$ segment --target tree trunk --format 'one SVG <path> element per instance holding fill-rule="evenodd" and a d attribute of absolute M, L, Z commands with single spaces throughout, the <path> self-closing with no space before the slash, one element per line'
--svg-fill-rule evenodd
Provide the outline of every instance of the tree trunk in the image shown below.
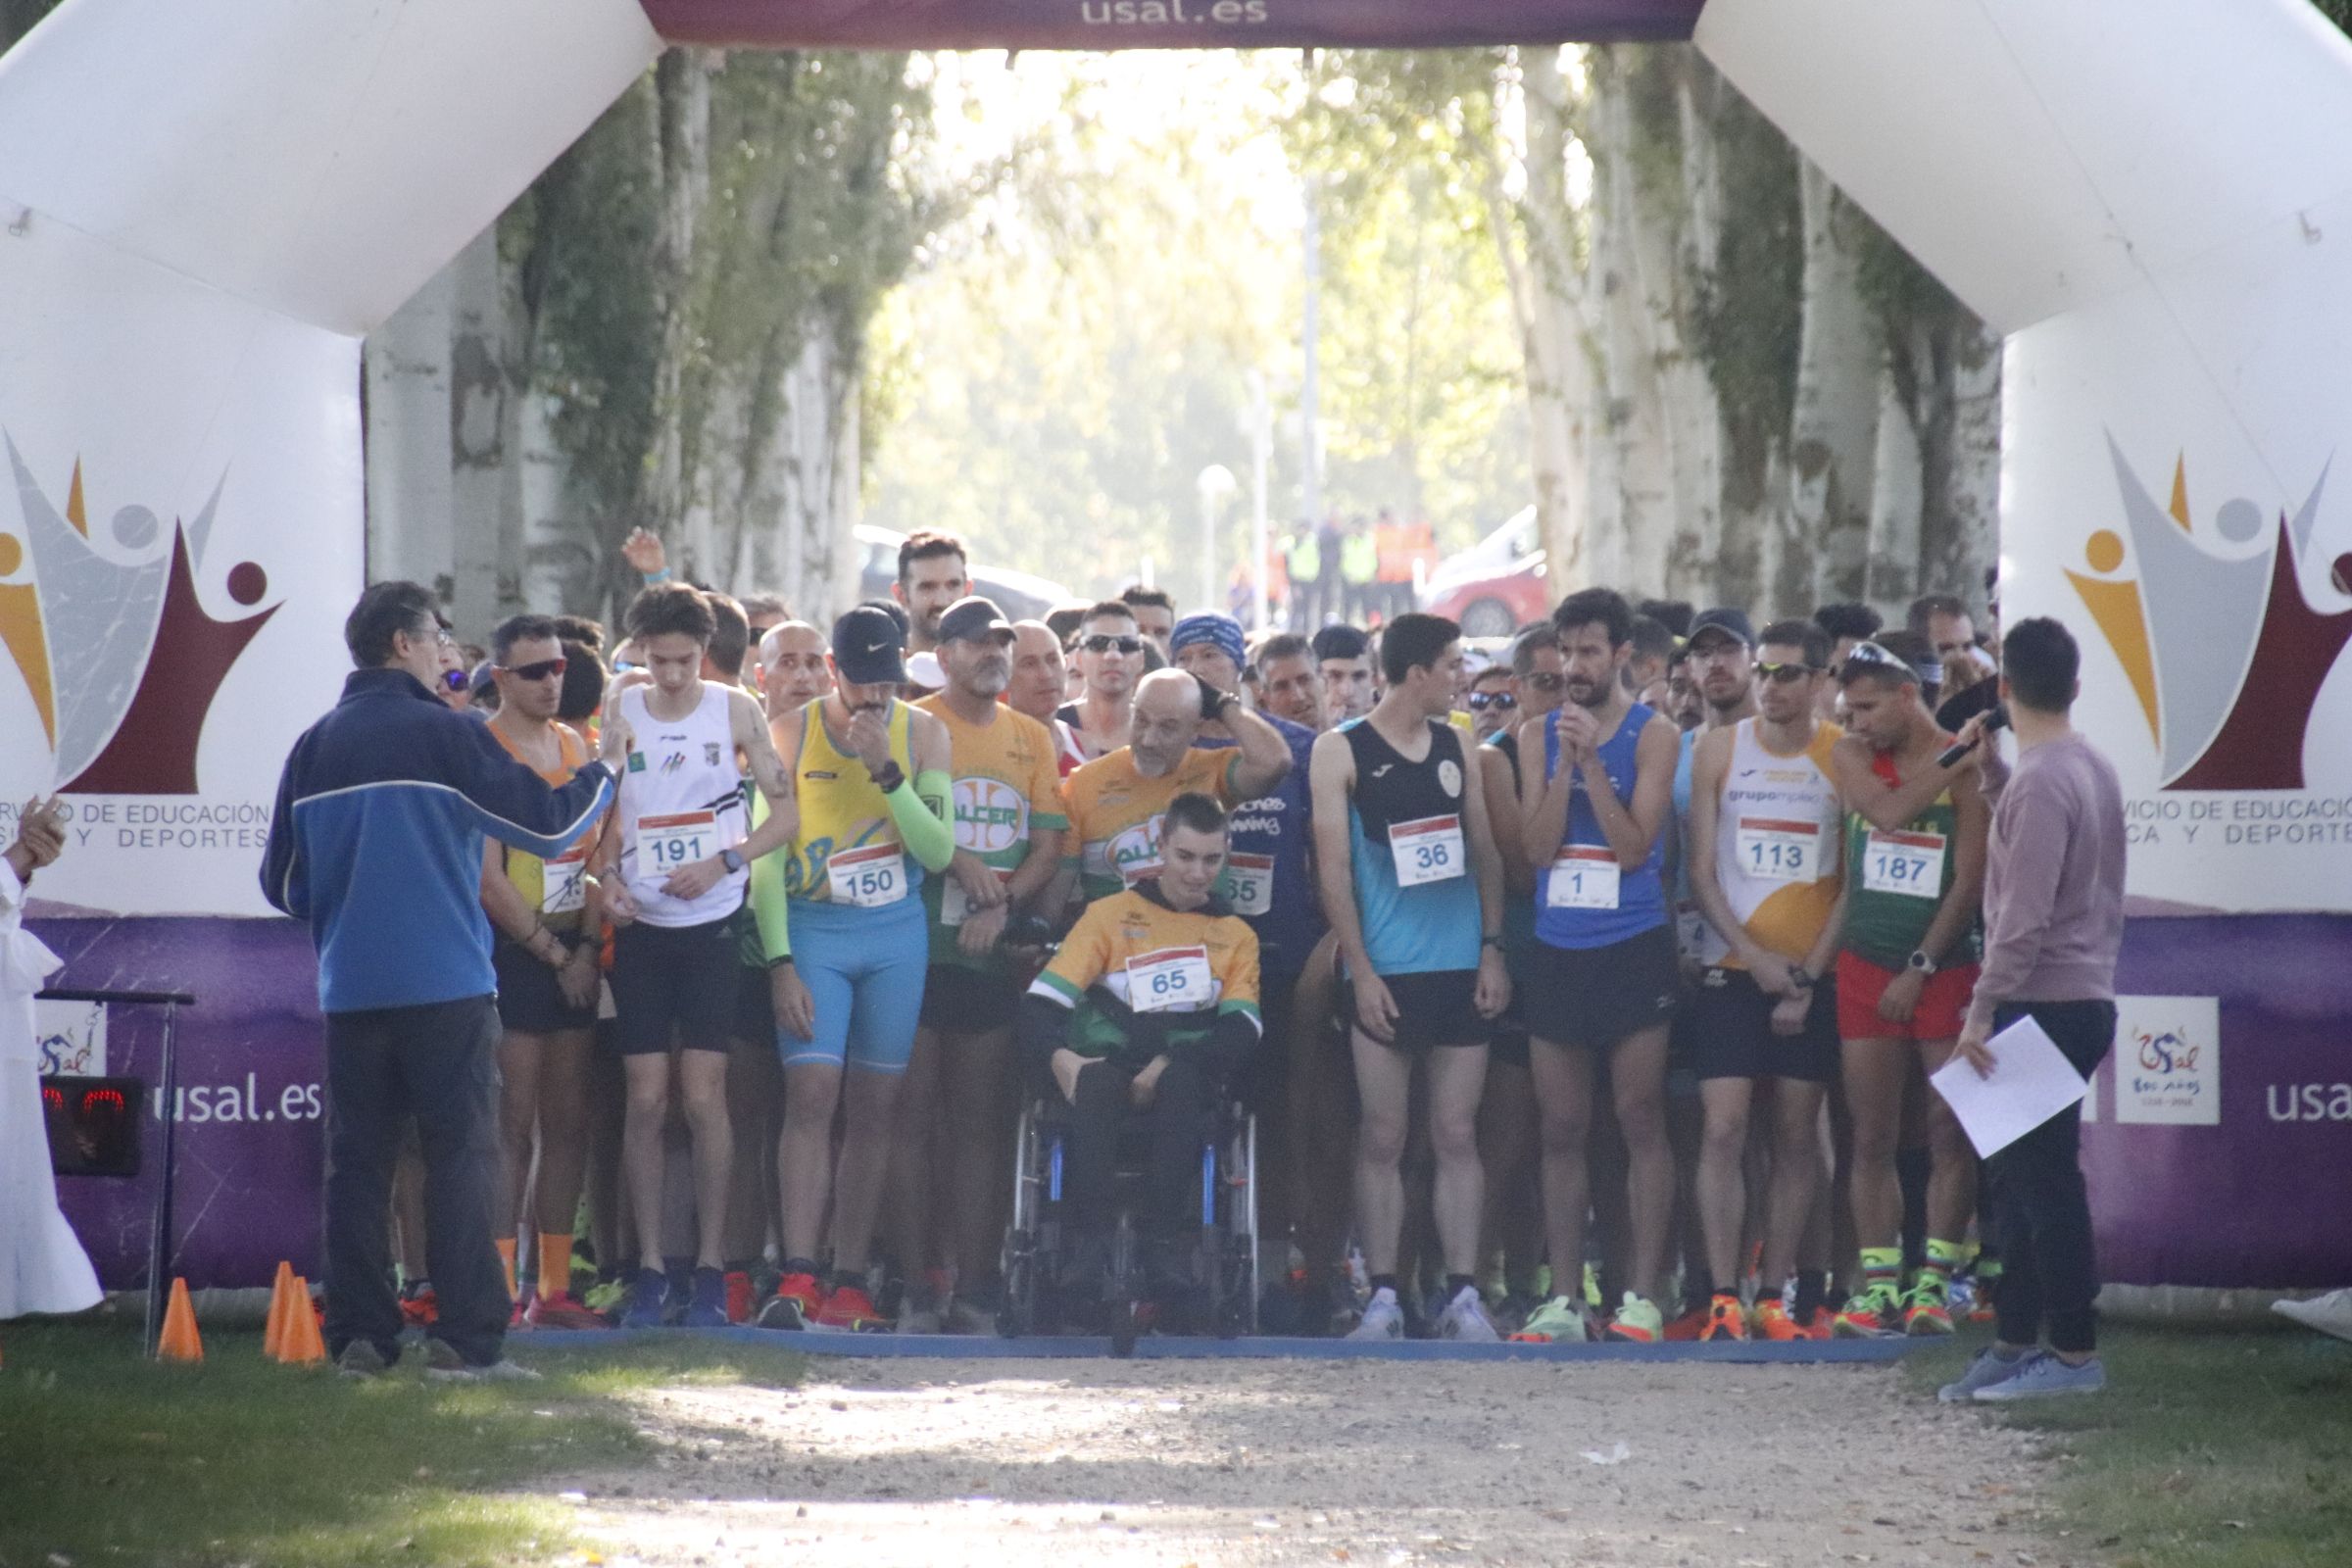
<path fill-rule="evenodd" d="M 364 352 L 367 559 L 369 581 L 403 579 L 420 582 L 446 602 L 454 588 L 456 552 L 452 531 L 453 506 L 451 354 L 454 285 L 449 270 L 438 272 L 367 339 Z M 487 630 L 464 623 L 467 637 Z"/>
<path fill-rule="evenodd" d="M 1950 526 L 1930 565 L 1940 591 L 1954 592 L 1973 605 L 1983 604 L 1983 571 L 1997 562 L 1999 543 L 1998 504 L 2000 464 L 2002 345 L 1999 336 L 1970 317 L 1957 323 L 1950 362 L 1953 413 L 1952 452 L 1945 511 Z"/>
<path fill-rule="evenodd" d="M 697 323 L 692 287 L 697 235 L 709 195 L 710 77 L 724 57 L 713 51 L 678 47 L 662 55 L 656 72 L 658 155 L 662 199 L 654 249 L 662 336 L 652 380 L 656 424 L 643 498 L 646 523 L 668 540 L 687 578 L 710 573 L 713 562 L 708 510 L 695 508 L 696 425 L 689 403 L 686 370 Z"/>
<path fill-rule="evenodd" d="M 1922 505 L 1922 472 L 1918 437 L 1891 368 L 1883 367 L 1880 372 L 1865 597 L 1891 620 L 1898 622 L 1906 606 L 1919 592 L 1920 529 Z"/>
<path fill-rule="evenodd" d="M 1839 218 L 1842 199 L 1819 168 L 1799 155 L 1798 175 L 1804 255 L 1801 332 L 1789 446 L 1791 530 L 1767 542 L 1764 582 L 1776 605 L 1788 613 L 1805 613 L 1821 601 L 1859 598 L 1865 586 L 1881 346 L 1859 288 L 1859 272 L 1848 224 Z M 1768 554 L 1775 541 L 1784 548 L 1777 562 Z"/>

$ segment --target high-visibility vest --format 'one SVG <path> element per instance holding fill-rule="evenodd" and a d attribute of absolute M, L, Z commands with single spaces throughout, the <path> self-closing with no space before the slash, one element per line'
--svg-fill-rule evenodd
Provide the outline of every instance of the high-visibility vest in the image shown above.
<path fill-rule="evenodd" d="M 1320 545 L 1314 530 L 1310 528 L 1292 535 L 1286 542 L 1285 551 L 1289 574 L 1293 582 L 1312 583 L 1321 576 L 1322 566 Z"/>
<path fill-rule="evenodd" d="M 1340 570 L 1343 581 L 1351 585 L 1368 584 L 1376 579 L 1379 560 L 1377 542 L 1369 531 L 1349 533 L 1344 538 L 1341 549 Z"/>

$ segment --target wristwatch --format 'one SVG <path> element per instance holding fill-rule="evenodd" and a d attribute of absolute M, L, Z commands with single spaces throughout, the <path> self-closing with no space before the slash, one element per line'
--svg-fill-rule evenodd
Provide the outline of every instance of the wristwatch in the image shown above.
<path fill-rule="evenodd" d="M 1788 971 L 1791 983 L 1799 990 L 1810 990 L 1816 985 L 1816 979 L 1803 964 L 1791 965 Z"/>
<path fill-rule="evenodd" d="M 1932 976 L 1937 972 L 1938 964 L 1922 950 L 1914 950 L 1907 958 L 1907 968 L 1924 976 Z"/>
<path fill-rule="evenodd" d="M 735 848 L 724 848 L 719 854 L 727 873 L 732 874 L 744 870 L 747 862 L 742 855 Z"/>

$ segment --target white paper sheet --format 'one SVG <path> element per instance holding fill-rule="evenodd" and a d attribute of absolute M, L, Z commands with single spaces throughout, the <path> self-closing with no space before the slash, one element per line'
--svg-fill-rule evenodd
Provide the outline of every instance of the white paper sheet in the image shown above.
<path fill-rule="evenodd" d="M 1957 1054 L 1931 1077 L 1932 1084 L 1949 1104 L 1981 1156 L 1990 1156 L 2084 1097 L 2087 1085 L 2034 1019 L 2027 1016 L 1991 1037 L 1987 1047 L 1995 1062 L 1990 1076 L 1983 1077 Z"/>

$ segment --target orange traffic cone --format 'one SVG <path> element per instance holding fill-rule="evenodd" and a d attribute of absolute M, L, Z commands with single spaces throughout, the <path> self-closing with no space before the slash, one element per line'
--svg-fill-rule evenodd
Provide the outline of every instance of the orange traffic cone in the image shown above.
<path fill-rule="evenodd" d="M 156 1353 L 159 1359 L 191 1362 L 202 1362 L 203 1348 L 184 1277 L 173 1277 L 165 1319 Z"/>
<path fill-rule="evenodd" d="M 281 1359 L 292 1304 L 295 1280 L 289 1261 L 280 1261 L 274 1278 L 264 1342 L 265 1355 L 271 1359 Z"/>
<path fill-rule="evenodd" d="M 281 1339 L 278 1358 L 288 1365 L 314 1365 L 325 1361 L 326 1355 L 317 1313 L 312 1303 L 307 1281 L 299 1277 L 293 1277 L 287 1322 Z"/>

